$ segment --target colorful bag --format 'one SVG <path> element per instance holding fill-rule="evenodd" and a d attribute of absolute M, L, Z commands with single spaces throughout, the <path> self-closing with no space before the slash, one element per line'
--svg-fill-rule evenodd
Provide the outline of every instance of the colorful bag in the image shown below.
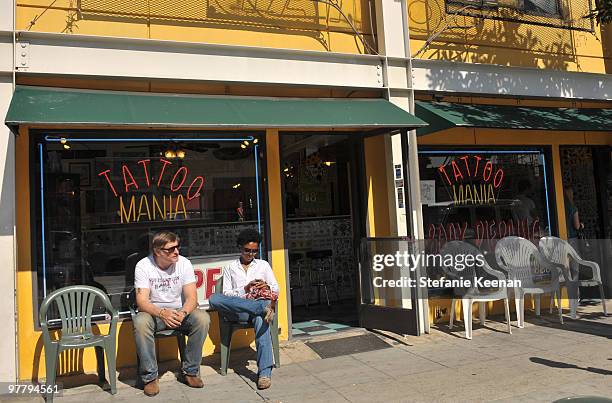
<path fill-rule="evenodd" d="M 260 287 L 261 288 L 252 287 L 246 295 L 246 299 L 261 300 L 261 299 L 275 301 L 278 299 L 278 293 L 272 292 L 268 286 Z"/>

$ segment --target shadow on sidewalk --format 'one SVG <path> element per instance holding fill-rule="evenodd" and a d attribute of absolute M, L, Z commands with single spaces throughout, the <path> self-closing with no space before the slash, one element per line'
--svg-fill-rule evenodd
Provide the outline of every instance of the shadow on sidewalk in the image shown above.
<path fill-rule="evenodd" d="M 539 364 L 544 365 L 555 368 L 572 369 L 577 369 L 599 374 L 604 375 L 612 375 L 612 371 L 604 369 L 592 367 L 582 367 L 572 364 L 551 360 L 546 359 L 537 357 L 530 357 L 530 361 Z"/>

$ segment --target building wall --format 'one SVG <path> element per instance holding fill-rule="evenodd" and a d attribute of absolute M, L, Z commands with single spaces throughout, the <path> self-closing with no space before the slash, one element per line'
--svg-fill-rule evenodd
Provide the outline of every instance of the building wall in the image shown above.
<path fill-rule="evenodd" d="M 368 0 L 351 0 L 340 2 L 342 13 L 323 2 L 307 0 L 284 2 L 279 1 L 261 2 L 218 0 L 199 2 L 192 0 L 107 1 L 97 0 L 59 0 L 51 4 L 45 0 L 18 0 L 17 5 L 17 30 L 89 35 L 240 45 L 356 53 L 364 53 L 364 45 L 351 26 L 374 47 L 371 33 L 374 23 L 370 18 Z"/>
<path fill-rule="evenodd" d="M 506 66 L 598 73 L 605 73 L 612 56 L 609 52 L 604 52 L 601 40 L 606 40 L 607 34 L 597 25 L 594 33 L 547 27 L 523 23 L 509 22 L 460 16 L 454 17 L 447 14 L 445 10 L 445 0 L 409 0 L 408 12 L 409 16 L 411 46 L 413 54 L 419 51 L 432 36 L 438 35 L 420 56 L 424 59 L 453 61 L 458 62 L 492 64 Z M 586 0 L 574 0 L 570 10 L 574 19 L 581 19 Z"/>

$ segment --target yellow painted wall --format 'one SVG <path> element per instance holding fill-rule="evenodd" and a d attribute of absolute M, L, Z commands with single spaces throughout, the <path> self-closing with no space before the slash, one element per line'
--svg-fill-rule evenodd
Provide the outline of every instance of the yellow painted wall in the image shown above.
<path fill-rule="evenodd" d="M 32 266 L 30 200 L 30 171 L 29 134 L 27 128 L 22 127 L 16 139 L 16 181 L 19 185 L 16 194 L 17 277 L 17 312 L 19 380 L 35 381 L 45 377 L 45 362 L 42 335 L 41 331 L 35 329 L 34 307 L 37 284 L 36 273 Z M 269 186 L 271 212 L 272 266 L 283 294 L 286 282 L 284 254 L 280 179 L 271 175 Z M 96 359 L 94 349 L 67 351 L 60 357 L 58 375 L 96 371 Z M 119 323 L 117 334 L 117 367 L 120 374 L 122 368 L 136 365 L 136 356 L 132 324 L 129 319 Z M 204 345 L 203 355 L 207 356 L 219 351 L 220 342 L 217 313 L 212 311 L 209 335 Z M 159 361 L 178 360 L 178 350 L 175 338 L 159 339 L 157 352 Z M 273 132 L 269 135 L 270 141 L 266 150 L 272 155 L 268 163 L 269 172 L 280 172 L 278 149 L 278 134 Z M 242 330 L 234 333 L 232 344 L 233 349 L 245 347 L 251 345 L 254 349 L 254 336 L 252 330 Z M 286 340 L 288 336 L 288 318 L 286 298 L 281 298 L 278 305 L 280 338 Z M 100 333 L 104 334 L 108 332 L 108 324 L 98 326 Z"/>
<path fill-rule="evenodd" d="M 610 34 L 596 26 L 594 35 L 588 32 L 573 31 L 523 23 L 506 22 L 462 16 L 452 17 L 445 13 L 445 0 L 408 0 L 409 4 L 408 9 L 412 54 L 419 51 L 428 39 L 448 23 L 449 27 L 463 27 L 444 30 L 419 57 L 426 59 L 453 61 L 471 63 L 480 63 L 519 67 L 530 67 L 555 70 L 606 73 L 606 64 L 610 69 L 612 54 L 609 50 Z M 573 4 L 570 11 L 572 18 L 579 19 L 582 9 Z"/>
<path fill-rule="evenodd" d="M 380 136 L 366 137 L 364 141 L 365 166 L 366 176 L 368 237 L 382 237 L 391 236 L 391 226 L 388 200 L 389 190 L 387 184 L 387 179 L 385 149 L 385 143 L 384 138 L 381 134 Z"/>
<path fill-rule="evenodd" d="M 240 45 L 356 53 L 363 53 L 364 47 L 346 19 L 349 19 L 358 32 L 373 46 L 368 0 L 347 0 L 339 3 L 346 18 L 337 10 L 323 3 L 310 0 L 286 1 L 271 0 L 263 2 L 224 0 L 213 0 L 206 2 L 191 0 L 123 0 L 110 2 L 101 0 L 60 0 L 53 2 L 45 0 L 18 0 L 16 14 L 18 30 L 104 36 Z"/>
<path fill-rule="evenodd" d="M 284 238 L 283 205 L 283 201 L 281 181 L 281 167 L 280 156 L 279 135 L 278 130 L 267 130 L 266 137 L 266 155 L 268 186 L 269 209 L 271 250 L 272 257 L 270 262 L 275 276 L 279 285 L 281 298 L 278 299 L 277 309 L 280 331 L 279 336 L 284 340 L 288 340 L 288 299 L 284 297 L 290 293 L 287 288 L 288 280 L 286 274 L 286 264 Z"/>

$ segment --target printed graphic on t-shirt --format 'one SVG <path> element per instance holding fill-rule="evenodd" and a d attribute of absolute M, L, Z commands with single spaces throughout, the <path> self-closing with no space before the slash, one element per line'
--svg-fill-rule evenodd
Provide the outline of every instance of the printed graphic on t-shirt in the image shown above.
<path fill-rule="evenodd" d="M 150 289 L 161 293 L 165 293 L 169 292 L 174 289 L 180 284 L 181 280 L 178 275 L 173 277 L 164 279 L 160 278 L 149 278 Z"/>

